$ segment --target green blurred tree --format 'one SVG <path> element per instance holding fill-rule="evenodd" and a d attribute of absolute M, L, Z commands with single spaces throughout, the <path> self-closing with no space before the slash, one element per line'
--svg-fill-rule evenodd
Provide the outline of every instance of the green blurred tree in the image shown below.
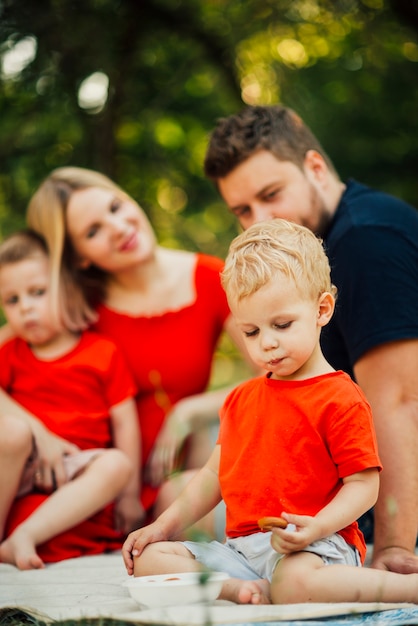
<path fill-rule="evenodd" d="M 352 176 L 405 198 L 418 206 L 418 132 L 418 4 L 409 0 L 173 0 L 4 0 L 0 1 L 0 237 L 23 225 L 26 205 L 31 193 L 52 168 L 69 164 L 95 168 L 111 176 L 146 208 L 162 244 L 202 251 L 224 256 L 237 228 L 234 218 L 227 212 L 215 189 L 203 176 L 202 165 L 209 134 L 217 118 L 237 111 L 244 104 L 267 104 L 281 102 L 296 109 L 312 127 L 344 177 Z M 232 345 L 223 344 L 212 384 L 238 378 Z"/>
<path fill-rule="evenodd" d="M 35 186 L 54 167 L 70 164 L 96 168 L 112 176 L 146 208 L 163 243 L 224 255 L 237 227 L 201 170 L 208 135 L 218 117 L 238 110 L 245 103 L 271 103 L 280 101 L 296 109 L 315 130 L 343 176 L 350 176 L 391 191 L 418 205 L 417 167 L 418 43 L 418 18 L 411 2 L 380 0 L 248 0 L 244 2 L 221 0 L 38 0 L 4 0 L 0 7 L 0 52 L 3 63 L 0 84 L 0 236 L 23 224 L 26 203 Z M 26 47 L 26 64 L 10 70 L 11 58 Z M 99 91 L 106 96 L 104 104 L 91 98 Z"/>

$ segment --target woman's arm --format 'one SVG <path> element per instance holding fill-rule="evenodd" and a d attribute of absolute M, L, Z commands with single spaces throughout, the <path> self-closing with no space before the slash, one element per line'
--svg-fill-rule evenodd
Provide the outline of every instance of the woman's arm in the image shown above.
<path fill-rule="evenodd" d="M 212 425 L 217 425 L 219 418 L 219 411 L 227 396 L 235 388 L 238 382 L 224 387 L 187 397 L 179 401 L 167 415 L 165 422 L 156 440 L 153 451 L 147 465 L 146 478 L 151 484 L 158 485 L 162 483 L 170 473 L 174 470 L 178 453 L 185 439 L 192 434 L 201 432 L 204 439 L 204 429 Z M 229 316 L 225 322 L 224 330 L 230 337 L 242 354 L 243 360 L 247 363 L 249 372 L 258 375 L 262 372 L 257 370 L 248 355 L 242 338 L 242 334 L 238 329 L 233 318 Z M 207 457 L 209 446 L 204 444 L 197 443 L 196 447 L 202 450 L 202 461 L 195 457 L 191 458 L 186 469 L 194 469 L 202 466 Z M 214 447 L 210 444 L 210 450 Z"/>
<path fill-rule="evenodd" d="M 56 486 L 60 486 L 67 481 L 63 461 L 63 455 L 67 454 L 71 454 L 78 451 L 78 447 L 71 443 L 53 434 L 44 426 L 40 420 L 30 413 L 8 395 L 4 390 L 0 388 L 0 412 L 3 414 L 16 415 L 27 421 L 30 425 L 36 441 L 40 462 L 40 479 L 37 485 L 46 491 L 52 491 Z"/>
<path fill-rule="evenodd" d="M 36 441 L 40 464 L 40 478 L 36 485 L 46 491 L 51 491 L 67 482 L 66 474 L 63 463 L 63 456 L 66 454 L 71 454 L 80 450 L 77 446 L 54 434 L 43 425 L 42 421 L 28 411 L 7 394 L 4 389 L 0 388 L 0 413 L 18 416 L 30 423 L 32 431 Z M 0 345 L 4 344 L 15 336 L 9 325 L 6 324 L 0 327 Z"/>
<path fill-rule="evenodd" d="M 118 498 L 116 504 L 116 527 L 126 534 L 134 528 L 139 526 L 145 516 L 145 511 L 140 503 L 141 479 L 141 437 L 136 406 L 134 398 L 129 398 L 112 408 L 110 412 L 112 424 L 113 445 L 125 453 L 131 463 L 132 469 L 131 478 Z"/>

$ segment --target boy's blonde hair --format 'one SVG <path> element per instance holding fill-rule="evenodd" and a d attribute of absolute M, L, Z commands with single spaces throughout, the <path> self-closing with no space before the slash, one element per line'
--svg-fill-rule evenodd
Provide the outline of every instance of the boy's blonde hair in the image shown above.
<path fill-rule="evenodd" d="M 276 277 L 278 272 L 293 280 L 301 295 L 307 298 L 316 300 L 324 292 L 336 293 L 331 283 L 329 262 L 321 242 L 309 229 L 282 219 L 273 220 L 254 224 L 232 241 L 221 277 L 223 286 L 230 302 L 237 302 L 253 294 Z"/>
<path fill-rule="evenodd" d="M 80 330 L 87 327 L 96 320 L 95 306 L 104 299 L 106 283 L 108 276 L 106 272 L 94 266 L 84 269 L 80 267 L 79 261 L 67 232 L 66 217 L 68 203 L 74 192 L 94 187 L 109 190 L 122 200 L 130 197 L 107 176 L 92 170 L 76 167 L 62 167 L 53 170 L 41 184 L 30 200 L 27 211 L 27 222 L 30 227 L 45 238 L 50 257 L 51 279 L 51 299 L 56 317 L 61 308 L 64 312 L 64 323 L 70 330 Z"/>

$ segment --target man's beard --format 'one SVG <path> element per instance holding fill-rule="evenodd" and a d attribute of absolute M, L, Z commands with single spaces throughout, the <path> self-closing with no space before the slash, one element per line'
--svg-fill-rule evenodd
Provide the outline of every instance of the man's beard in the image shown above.
<path fill-rule="evenodd" d="M 313 221 L 309 224 L 303 224 L 312 230 L 316 236 L 323 238 L 327 235 L 332 218 L 333 217 L 325 205 L 317 190 L 311 185 L 311 202 L 312 212 L 315 217 L 315 222 Z"/>

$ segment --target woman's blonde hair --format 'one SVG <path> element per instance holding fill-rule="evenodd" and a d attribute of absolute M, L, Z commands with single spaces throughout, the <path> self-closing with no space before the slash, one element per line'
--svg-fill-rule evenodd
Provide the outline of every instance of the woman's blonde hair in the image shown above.
<path fill-rule="evenodd" d="M 50 259 L 51 300 L 53 304 L 54 312 L 57 320 L 62 310 L 64 325 L 73 330 L 80 330 L 87 327 L 96 320 L 95 305 L 104 299 L 107 273 L 94 266 L 84 269 L 80 267 L 79 260 L 67 232 L 66 215 L 68 204 L 72 194 L 79 190 L 95 187 L 109 190 L 122 199 L 128 199 L 127 194 L 117 185 L 106 176 L 98 172 L 78 167 L 62 167 L 52 171 L 39 187 L 30 200 L 27 211 L 27 224 L 45 239 Z"/>
<path fill-rule="evenodd" d="M 229 301 L 238 302 L 244 298 L 253 294 L 276 277 L 279 272 L 294 281 L 296 287 L 303 296 L 310 299 L 317 299 L 322 293 L 327 292 L 335 294 L 336 290 L 331 283 L 329 262 L 320 239 L 315 236 L 309 229 L 282 219 L 275 219 L 270 221 L 255 224 L 232 241 L 221 278 Z"/>

